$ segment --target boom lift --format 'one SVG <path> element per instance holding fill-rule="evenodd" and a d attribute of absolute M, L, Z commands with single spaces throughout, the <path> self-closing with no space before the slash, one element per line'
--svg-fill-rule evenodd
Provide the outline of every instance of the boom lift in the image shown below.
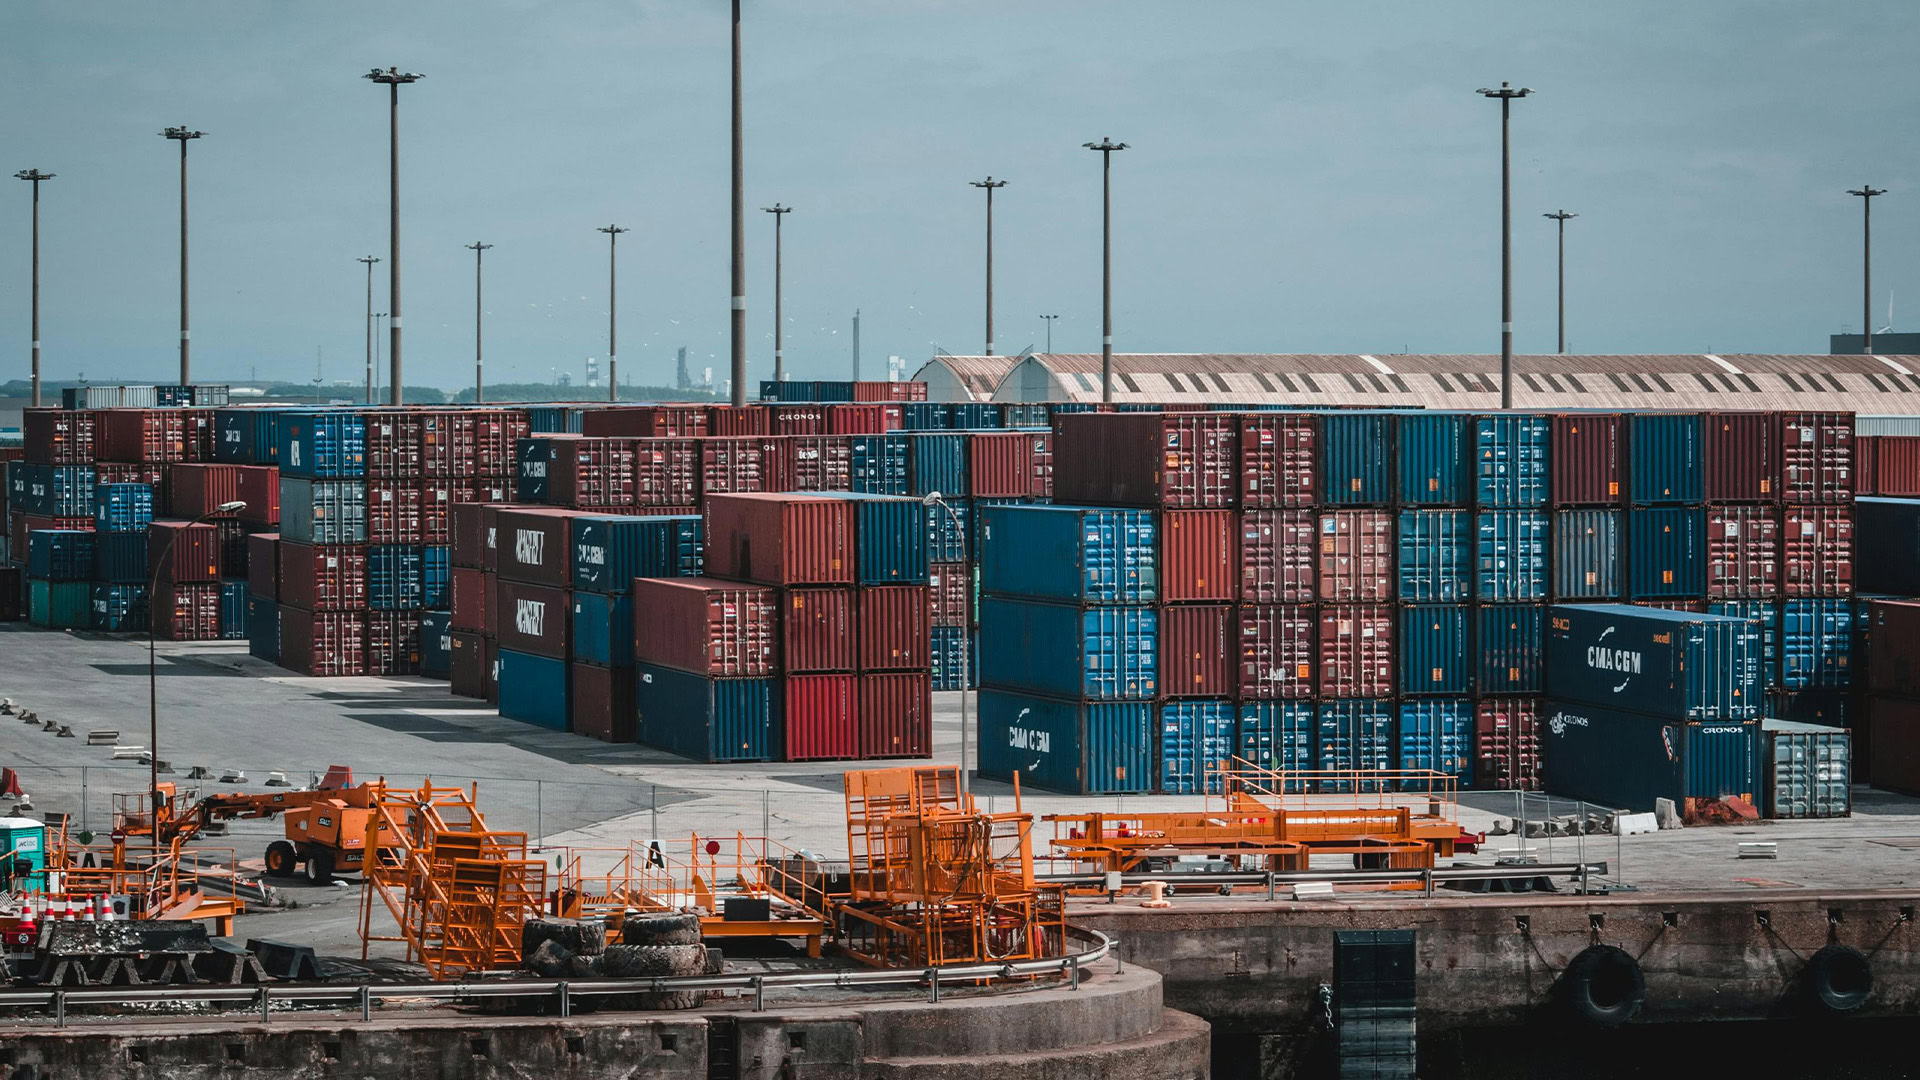
<path fill-rule="evenodd" d="M 331 764 L 316 789 L 261 793 L 219 793 L 197 798 L 191 793 L 181 794 L 170 781 L 159 785 L 158 835 L 161 847 L 192 840 L 221 821 L 282 817 L 285 837 L 270 844 L 264 853 L 268 876 L 289 878 L 303 867 L 308 881 L 324 885 L 337 874 L 359 875 L 363 870 L 374 806 L 387 788 L 383 780 L 355 784 L 349 767 Z M 147 793 L 116 796 L 115 827 L 129 837 L 154 836 L 155 828 Z M 390 830 L 382 829 L 373 834 L 378 845 L 390 845 L 393 840 Z"/>

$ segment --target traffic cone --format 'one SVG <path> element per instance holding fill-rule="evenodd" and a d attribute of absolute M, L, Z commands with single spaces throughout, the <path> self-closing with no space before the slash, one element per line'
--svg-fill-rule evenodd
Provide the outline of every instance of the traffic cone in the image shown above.
<path fill-rule="evenodd" d="M 9 767 L 0 769 L 0 797 L 21 798 L 23 794 L 15 770 Z"/>
<path fill-rule="evenodd" d="M 80 901 L 81 913 L 79 921 L 91 923 L 96 922 L 95 897 L 85 897 Z"/>

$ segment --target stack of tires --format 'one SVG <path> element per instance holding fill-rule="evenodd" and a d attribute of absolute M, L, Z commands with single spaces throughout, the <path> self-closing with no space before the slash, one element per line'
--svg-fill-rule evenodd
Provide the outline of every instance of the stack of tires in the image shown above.
<path fill-rule="evenodd" d="M 704 947 L 698 915 L 677 913 L 642 913 L 629 911 L 621 921 L 618 943 L 607 943 L 607 925 L 599 920 L 540 919 L 525 924 L 522 935 L 523 966 L 534 974 L 548 978 L 645 979 L 720 973 L 725 963 L 719 950 Z M 705 999 L 705 991 L 664 991 L 614 995 L 601 998 L 602 1007 L 653 1010 L 697 1008 Z"/>

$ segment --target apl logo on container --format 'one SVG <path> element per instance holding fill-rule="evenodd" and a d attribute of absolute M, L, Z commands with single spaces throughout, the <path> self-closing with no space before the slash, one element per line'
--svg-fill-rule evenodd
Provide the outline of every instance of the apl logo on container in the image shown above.
<path fill-rule="evenodd" d="M 521 634 L 533 637 L 544 637 L 545 602 L 523 599 L 516 599 L 515 622 L 516 630 Z"/>
<path fill-rule="evenodd" d="M 539 530 L 520 528 L 515 530 L 515 557 L 522 565 L 544 565 L 544 548 L 545 534 Z"/>
<path fill-rule="evenodd" d="M 1641 672 L 1644 662 L 1643 654 L 1636 650 L 1607 648 L 1604 644 L 1605 639 L 1615 632 L 1616 627 L 1610 626 L 1602 632 L 1594 645 L 1589 646 L 1586 652 L 1586 663 L 1593 670 L 1618 673 L 1623 677 L 1620 683 L 1613 687 L 1612 693 L 1621 693 L 1634 676 Z"/>

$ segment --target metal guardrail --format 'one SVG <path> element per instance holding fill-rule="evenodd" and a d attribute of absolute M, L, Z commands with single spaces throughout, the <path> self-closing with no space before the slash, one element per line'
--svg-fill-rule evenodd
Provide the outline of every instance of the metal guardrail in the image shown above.
<path fill-rule="evenodd" d="M 0 1009 L 44 1008 L 53 1010 L 55 1028 L 66 1027 L 68 1007 L 82 1005 L 146 1005 L 187 1002 L 258 1005 L 260 1023 L 269 1022 L 273 1004 L 358 1007 L 361 1021 L 370 1020 L 374 1009 L 405 998 L 410 1005 L 425 1000 L 447 1004 L 471 1003 L 483 999 L 551 999 L 557 1001 L 560 1017 L 571 1016 L 573 999 L 640 993 L 737 990 L 752 994 L 753 1011 L 764 1011 L 767 989 L 889 987 L 927 987 L 932 1002 L 940 1001 L 942 985 L 1054 975 L 1065 977 L 1077 992 L 1083 967 L 1114 955 L 1115 939 L 1098 931 L 1069 926 L 1068 932 L 1091 943 L 1086 950 L 1048 959 L 910 969 L 848 969 L 843 971 L 737 975 L 672 976 L 636 979 L 560 980 L 504 980 L 493 982 L 417 983 L 363 983 L 330 985 L 174 986 L 150 989 L 117 988 L 0 991 Z"/>
<path fill-rule="evenodd" d="M 1488 867 L 1452 867 L 1382 870 L 1239 872 L 1179 871 L 1120 873 L 1122 887 L 1158 881 L 1177 889 L 1194 888 L 1213 891 L 1226 886 L 1265 886 L 1268 900 L 1273 900 L 1277 887 L 1304 884 L 1422 884 L 1428 897 L 1438 883 L 1536 879 L 1541 877 L 1579 879 L 1584 890 L 1592 878 L 1606 876 L 1609 863 L 1603 862 L 1540 864 L 1513 864 Z M 1036 876 L 1036 880 L 1069 886 L 1102 887 L 1111 879 L 1107 873 Z"/>

